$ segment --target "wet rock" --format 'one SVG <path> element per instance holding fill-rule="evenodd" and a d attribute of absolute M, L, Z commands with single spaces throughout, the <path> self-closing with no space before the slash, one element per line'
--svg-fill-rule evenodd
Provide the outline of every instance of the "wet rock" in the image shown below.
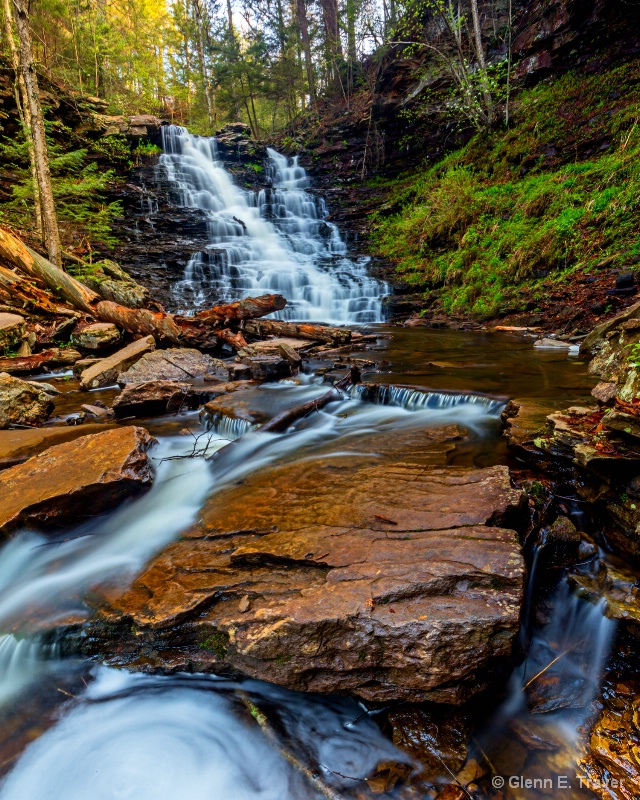
<path fill-rule="evenodd" d="M 25 322 L 23 317 L 19 315 L 5 312 L 0 312 L 0 351 L 5 350 L 10 350 L 18 346 L 25 332 Z"/>
<path fill-rule="evenodd" d="M 6 429 L 11 425 L 38 425 L 45 421 L 53 410 L 54 405 L 49 394 L 45 391 L 32 383 L 11 376 L 6 373 L 0 373 L 0 428 Z"/>
<path fill-rule="evenodd" d="M 526 701 L 530 711 L 534 714 L 544 714 L 566 708 L 573 708 L 582 706 L 588 684 L 586 680 L 580 677 L 569 678 L 549 672 L 541 675 L 534 681 L 529 684 L 524 691 Z"/>
<path fill-rule="evenodd" d="M 227 417 L 231 419 L 241 419 L 256 425 L 263 424 L 279 413 L 300 405 L 301 401 L 299 395 L 293 394 L 288 397 L 283 397 L 280 393 L 276 396 L 271 392 L 261 388 L 252 382 L 240 381 L 221 385 L 228 387 L 237 387 L 230 391 L 218 394 L 204 406 L 202 414 L 205 420 L 212 422 L 221 417 Z M 318 397 L 328 391 L 328 387 L 319 390 Z"/>
<path fill-rule="evenodd" d="M 579 554 L 582 537 L 571 520 L 563 516 L 559 516 L 545 533 L 541 555 L 546 565 L 553 567 L 565 567 L 576 563 L 579 559 Z"/>
<path fill-rule="evenodd" d="M 592 731 L 588 754 L 579 764 L 592 791 L 603 800 L 635 800 L 638 796 L 638 787 L 640 783 L 640 683 L 621 681 L 612 687 L 609 697 L 605 697 L 605 706 Z"/>
<path fill-rule="evenodd" d="M 147 353 L 130 368 L 121 370 L 118 376 L 118 383 L 122 386 L 129 384 L 153 381 L 182 381 L 220 373 L 220 377 L 228 378 L 228 368 L 225 362 L 202 353 L 196 349 L 182 348 L 171 348 Z"/>
<path fill-rule="evenodd" d="M 538 340 L 534 344 L 534 348 L 544 348 L 567 349 L 571 347 L 571 343 L 560 340 L 547 338 L 543 338 Z"/>
<path fill-rule="evenodd" d="M 273 381 L 285 378 L 291 376 L 291 363 L 285 358 L 279 355 L 275 356 L 263 356 L 242 357 L 242 361 L 249 369 L 251 378 L 262 381 Z"/>
<path fill-rule="evenodd" d="M 159 415 L 198 408 L 212 393 L 206 388 L 197 389 L 189 383 L 159 380 L 140 383 L 134 383 L 126 385 L 122 392 L 115 400 L 113 404 L 113 409 L 117 417 L 138 417 Z"/>
<path fill-rule="evenodd" d="M 52 446 L 97 432 L 104 432 L 106 424 L 88 424 L 81 427 L 67 426 L 46 427 L 30 429 L 14 429 L 4 431 L 0 439 L 0 470 L 20 463 Z"/>
<path fill-rule="evenodd" d="M 352 692 L 372 701 L 395 699 L 459 703 L 489 685 L 509 664 L 514 636 L 518 630 L 524 569 L 516 532 L 498 526 L 526 502 L 524 494 L 511 488 L 507 469 L 427 468 L 378 457 L 319 457 L 308 462 L 264 470 L 217 494 L 203 509 L 203 522 L 159 555 L 126 593 L 110 601 L 87 630 L 92 648 L 109 648 L 113 634 L 132 660 L 146 637 L 158 652 L 155 664 L 195 662 L 199 669 L 245 674 L 303 691 Z M 430 430 L 432 444 L 437 448 L 450 433 Z M 241 613 L 238 602 L 247 595 L 251 608 Z"/>
<path fill-rule="evenodd" d="M 530 750 L 545 751 L 557 751 L 564 747 L 565 743 L 561 733 L 557 729 L 553 721 L 550 724 L 543 720 L 536 720 L 535 718 L 527 717 L 525 718 L 514 718 L 510 723 L 510 727 L 522 743 Z"/>
<path fill-rule="evenodd" d="M 453 707 L 440 708 L 436 706 L 424 708 L 412 706 L 406 706 L 389 712 L 388 719 L 392 732 L 392 740 L 397 747 L 413 756 L 422 765 L 421 778 L 427 781 L 433 781 L 439 778 L 449 778 L 460 771 L 467 758 L 467 745 L 469 726 L 467 718 Z"/>
<path fill-rule="evenodd" d="M 126 346 L 126 347 L 90 366 L 81 374 L 81 387 L 91 389 L 115 384 L 119 374 L 128 369 L 146 354 L 155 349 L 155 339 L 151 336 L 146 336 Z"/>
<path fill-rule="evenodd" d="M 23 463 L 0 472 L 0 534 L 5 535 L 20 527 L 48 528 L 79 524 L 85 519 L 104 510 L 112 510 L 114 505 L 126 497 L 149 487 L 153 479 L 153 472 L 146 452 L 155 441 L 142 427 L 124 427 L 108 430 L 56 445 Z"/>
<path fill-rule="evenodd" d="M 622 621 L 636 635 L 640 635 L 640 587 L 636 573 L 626 565 L 620 562 L 614 563 L 607 561 L 596 574 L 588 573 L 578 573 L 570 575 L 570 581 L 576 588 L 580 595 L 590 602 L 597 603 L 605 601 L 604 613 L 610 618 Z"/>
<path fill-rule="evenodd" d="M 87 369 L 103 360 L 102 358 L 95 357 L 93 358 L 83 358 L 76 362 L 73 366 L 73 374 L 76 376 L 80 376 Z"/>
<path fill-rule="evenodd" d="M 82 411 L 89 416 L 94 418 L 101 419 L 107 419 L 113 416 L 113 413 L 110 409 L 95 405 L 89 404 L 83 404 L 81 407 Z"/>
<path fill-rule="evenodd" d="M 117 326 L 111 323 L 94 323 L 73 336 L 73 341 L 80 347 L 91 350 L 98 350 L 116 345 L 122 339 L 121 334 Z"/>
<path fill-rule="evenodd" d="M 604 405 L 609 405 L 614 401 L 617 393 L 617 385 L 614 383 L 601 381 L 591 391 L 592 396 L 598 400 L 598 402 Z"/>
<path fill-rule="evenodd" d="M 620 432 L 637 439 L 640 438 L 640 418 L 630 414 L 613 411 L 609 411 L 602 419 L 602 425 L 612 430 Z"/>

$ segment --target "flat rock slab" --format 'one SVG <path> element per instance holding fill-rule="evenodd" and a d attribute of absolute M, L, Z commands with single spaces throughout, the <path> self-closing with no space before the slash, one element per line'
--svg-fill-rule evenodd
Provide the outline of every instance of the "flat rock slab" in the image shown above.
<path fill-rule="evenodd" d="M 61 425 L 31 429 L 16 429 L 4 431 L 0 437 L 0 469 L 20 463 L 50 447 L 85 436 L 95 433 L 104 432 L 106 428 L 105 424 L 86 424 L 79 426 Z"/>
<path fill-rule="evenodd" d="M 185 348 L 173 348 L 148 353 L 129 369 L 123 371 L 118 377 L 118 383 L 122 386 L 130 384 L 157 380 L 172 381 L 182 381 L 220 373 L 220 377 L 226 379 L 229 372 L 228 365 L 219 359 L 215 359 L 195 349 Z"/>
<path fill-rule="evenodd" d="M 52 447 L 23 463 L 0 472 L 0 534 L 5 536 L 19 527 L 42 529 L 79 524 L 89 517 L 106 510 L 112 510 L 114 505 L 126 497 L 150 486 L 153 479 L 153 471 L 146 452 L 155 441 L 144 428 L 128 426 L 81 437 Z"/>
<path fill-rule="evenodd" d="M 240 673 L 303 691 L 353 693 L 373 701 L 403 700 L 459 703 L 487 686 L 501 667 L 507 668 L 518 626 L 523 590 L 524 566 L 516 532 L 507 527 L 524 506 L 524 494 L 511 488 L 507 468 L 430 467 L 402 462 L 359 461 L 328 457 L 262 471 L 212 497 L 203 510 L 203 522 L 159 555 L 126 593 L 114 598 L 89 625 L 89 637 L 98 651 L 116 635 L 124 658 L 158 666 Z M 439 438 L 449 441 L 452 430 L 445 429 Z M 432 445 L 443 446 L 432 430 Z M 143 653 L 153 647 L 152 661 Z"/>
<path fill-rule="evenodd" d="M 133 342 L 115 353 L 93 364 L 81 373 L 81 387 L 88 389 L 92 389 L 115 384 L 120 373 L 128 369 L 146 354 L 155 349 L 155 339 L 151 336 L 147 336 Z"/>
<path fill-rule="evenodd" d="M 6 373 L 0 373 L 0 428 L 7 428 L 12 424 L 33 426 L 40 424 L 46 420 L 54 408 L 54 404 L 49 394 L 43 389 L 32 383 L 10 375 Z"/>
<path fill-rule="evenodd" d="M 310 388 L 309 392 L 302 397 L 297 391 L 278 390 L 277 392 L 248 381 L 244 382 L 239 381 L 234 384 L 246 384 L 247 388 L 240 387 L 234 390 L 220 393 L 207 403 L 204 408 L 204 414 L 207 419 L 214 421 L 220 417 L 227 417 L 233 419 L 242 419 L 255 424 L 261 424 L 269 420 L 279 413 L 298 406 L 307 401 L 326 394 L 330 387 L 326 385 Z M 222 384 L 228 387 L 233 384 Z"/>

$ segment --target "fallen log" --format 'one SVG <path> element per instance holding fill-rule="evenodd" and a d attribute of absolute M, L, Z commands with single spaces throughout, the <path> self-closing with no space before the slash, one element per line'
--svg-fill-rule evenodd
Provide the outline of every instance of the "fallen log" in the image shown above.
<path fill-rule="evenodd" d="M 263 316 L 285 308 L 286 304 L 285 298 L 277 294 L 271 294 L 254 298 L 250 297 L 227 304 L 222 304 L 196 314 L 196 319 L 215 320 L 222 322 L 248 320 Z"/>
<path fill-rule="evenodd" d="M 50 297 L 43 291 L 28 281 L 20 277 L 10 270 L 0 266 L 0 296 L 5 303 L 9 302 L 13 304 L 17 300 L 26 311 L 36 310 L 48 314 L 58 314 L 58 307 L 50 301 Z"/>
<path fill-rule="evenodd" d="M 331 402 L 342 399 L 342 394 L 338 388 L 334 387 L 320 397 L 298 406 L 284 411 L 278 414 L 257 429 L 258 432 L 283 432 L 288 428 L 296 421 L 312 413 L 321 409 Z"/>
<path fill-rule="evenodd" d="M 0 358 L 0 372 L 5 372 L 11 374 L 25 374 L 41 370 L 45 366 L 70 366 L 74 364 L 83 357 L 81 353 L 71 348 L 52 348 L 36 354 L 26 356 L 8 357 Z"/>
<path fill-rule="evenodd" d="M 350 342 L 352 333 L 349 329 L 306 323 L 295 323 L 276 320 L 260 320 L 252 319 L 245 322 L 243 330 L 251 335 L 262 336 L 274 335 L 284 337 L 300 338 L 337 344 L 346 344 Z"/>
<path fill-rule="evenodd" d="M 242 333 L 232 331 L 226 323 L 234 320 L 240 322 L 280 310 L 286 306 L 286 298 L 275 294 L 241 300 L 228 304 L 221 304 L 191 317 L 170 314 L 145 308 L 132 308 L 107 300 L 32 250 L 9 232 L 0 229 L 0 257 L 31 276 L 42 280 L 49 289 L 75 307 L 91 314 L 99 320 L 113 323 L 132 334 L 145 336 L 150 335 L 179 346 L 190 346 L 211 348 L 222 342 L 238 349 L 248 346 Z"/>

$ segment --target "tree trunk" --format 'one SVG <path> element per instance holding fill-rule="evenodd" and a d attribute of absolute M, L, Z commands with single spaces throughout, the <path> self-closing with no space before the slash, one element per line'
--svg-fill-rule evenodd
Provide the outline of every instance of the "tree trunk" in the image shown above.
<path fill-rule="evenodd" d="M 59 268 L 62 264 L 61 245 L 52 188 L 44 123 L 40 99 L 38 81 L 33 59 L 28 11 L 25 5 L 26 0 L 13 0 L 15 12 L 15 21 L 19 42 L 19 56 L 20 68 L 23 78 L 31 122 L 31 130 L 41 206 L 45 242 L 50 260 Z"/>
<path fill-rule="evenodd" d="M 35 228 L 38 238 L 42 241 L 42 222 L 40 198 L 35 155 L 33 146 L 31 117 L 25 85 L 20 66 L 19 54 L 14 37 L 14 24 L 11 6 L 11 0 L 3 0 L 4 14 L 5 36 L 9 46 L 14 73 L 17 86 L 16 91 L 16 104 L 19 116 L 24 129 L 25 138 L 28 152 L 34 193 L 34 206 Z"/>
<path fill-rule="evenodd" d="M 196 18 L 197 38 L 198 53 L 200 64 L 201 74 L 203 85 L 203 90 L 207 107 L 210 134 L 214 132 L 214 112 L 211 94 L 211 88 L 205 59 L 204 38 L 204 20 L 200 4 L 200 0 L 194 0 L 194 10 Z"/>
<path fill-rule="evenodd" d="M 342 50 L 338 17 L 338 13 L 337 0 L 320 0 L 323 14 L 323 18 L 325 33 L 325 45 L 327 57 L 327 66 L 336 88 L 339 88 L 340 78 L 338 68 L 338 60 L 342 58 Z"/>
<path fill-rule="evenodd" d="M 493 101 L 490 90 L 487 76 L 487 72 L 481 28 L 479 18 L 478 5 L 477 0 L 470 0 L 471 4 L 475 46 L 480 74 L 481 87 L 484 100 L 487 119 L 489 126 L 493 123 Z"/>

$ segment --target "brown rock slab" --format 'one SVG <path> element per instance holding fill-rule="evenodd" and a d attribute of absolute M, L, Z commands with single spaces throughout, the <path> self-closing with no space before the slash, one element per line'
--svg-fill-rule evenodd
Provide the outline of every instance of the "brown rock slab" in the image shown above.
<path fill-rule="evenodd" d="M 151 335 L 140 339 L 111 355 L 88 367 L 81 375 L 81 384 L 83 388 L 90 389 L 108 386 L 116 383 L 119 374 L 133 365 L 147 353 L 155 349 L 155 340 Z"/>
<path fill-rule="evenodd" d="M 32 383 L 13 377 L 6 373 L 0 373 L 0 428 L 7 429 L 11 424 L 24 425 L 39 425 L 47 419 L 54 407 L 51 397 L 47 392 Z"/>
<path fill-rule="evenodd" d="M 125 497 L 149 487 L 153 479 L 153 472 L 146 452 L 155 440 L 141 427 L 123 427 L 85 436 L 52 447 L 23 463 L 0 472 L 0 534 L 5 536 L 19 527 L 49 528 L 75 524 L 104 510 L 110 510 Z"/>
<path fill-rule="evenodd" d="M 261 424 L 269 420 L 278 413 L 300 405 L 301 401 L 299 396 L 291 395 L 288 399 L 264 389 L 252 382 L 240 381 L 222 385 L 228 387 L 235 384 L 239 386 L 231 391 L 220 393 L 206 404 L 203 411 L 204 415 L 208 420 L 213 421 L 220 417 L 228 417 L 232 419 L 242 419 L 255 424 Z M 328 390 L 328 386 L 319 392 L 318 397 Z M 242 388 L 243 384 L 249 388 Z"/>
<path fill-rule="evenodd" d="M 605 405 L 611 404 L 614 401 L 617 394 L 617 384 L 615 383 L 601 381 L 592 389 L 591 394 L 596 400 Z"/>
<path fill-rule="evenodd" d="M 116 345 L 122 338 L 119 330 L 115 324 L 111 323 L 95 323 L 88 326 L 73 336 L 74 343 L 85 349 L 94 350 L 98 350 Z"/>
<path fill-rule="evenodd" d="M 198 669 L 246 674 L 298 690 L 324 692 L 351 692 L 373 701 L 403 700 L 459 703 L 482 689 L 509 663 L 513 640 L 518 628 L 525 570 L 516 533 L 505 525 L 521 511 L 526 496 L 511 488 L 507 467 L 480 469 L 437 467 L 371 458 L 327 457 L 259 472 L 212 497 L 203 510 L 203 523 L 159 555 L 126 593 L 114 599 L 89 626 L 89 638 L 98 649 L 114 635 L 131 661 L 139 656 L 142 639 L 154 642 L 154 665 L 195 663 Z M 450 439 L 451 431 L 431 431 L 433 448 Z"/>
<path fill-rule="evenodd" d="M 228 366 L 219 359 L 215 359 L 195 349 L 185 348 L 173 348 L 147 353 L 130 368 L 123 368 L 118 376 L 118 382 L 122 387 L 129 384 L 160 380 L 169 381 L 182 381 L 202 377 L 206 375 L 215 375 L 220 371 L 222 378 L 228 378 Z"/>
<path fill-rule="evenodd" d="M 43 427 L 31 429 L 14 429 L 4 431 L 0 437 L 0 469 L 20 463 L 50 447 L 85 436 L 95 433 L 104 432 L 107 426 L 103 424 L 88 423 L 82 426 L 72 426 L 64 425 L 52 427 Z"/>

